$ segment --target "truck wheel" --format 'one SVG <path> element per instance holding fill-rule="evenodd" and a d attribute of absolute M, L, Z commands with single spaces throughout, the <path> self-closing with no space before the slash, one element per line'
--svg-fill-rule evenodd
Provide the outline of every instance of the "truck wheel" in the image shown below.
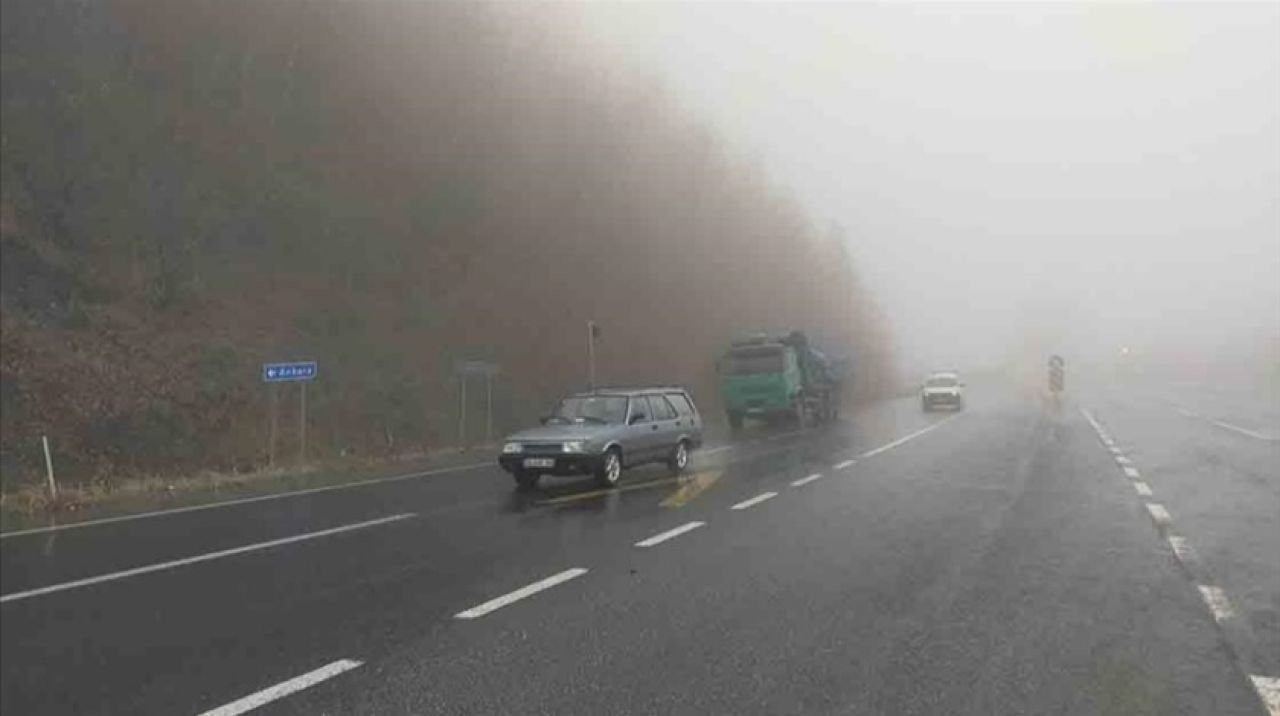
<path fill-rule="evenodd" d="M 802 429 L 807 427 L 807 412 L 803 399 L 797 401 L 793 408 L 796 423 L 798 427 Z"/>
<path fill-rule="evenodd" d="M 607 488 L 615 486 L 620 478 L 622 466 L 620 453 L 616 447 L 606 452 L 599 467 L 596 472 L 596 480 L 602 486 Z"/>
<path fill-rule="evenodd" d="M 524 470 L 518 470 L 512 474 L 519 489 L 528 490 L 536 488 L 540 478 L 540 473 L 526 471 Z"/>
<path fill-rule="evenodd" d="M 742 428 L 743 424 L 743 415 L 740 413 L 728 412 L 727 417 L 728 423 L 731 429 L 737 430 Z"/>

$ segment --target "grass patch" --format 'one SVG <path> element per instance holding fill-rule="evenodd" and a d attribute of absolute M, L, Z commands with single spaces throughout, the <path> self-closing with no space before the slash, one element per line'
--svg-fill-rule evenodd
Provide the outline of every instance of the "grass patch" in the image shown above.
<path fill-rule="evenodd" d="M 464 452 L 455 448 L 374 458 L 342 457 L 301 466 L 266 468 L 249 472 L 221 472 L 209 470 L 182 476 L 148 475 L 62 486 L 55 499 L 42 484 L 32 483 L 0 494 L 0 530 L 8 531 L 136 513 L 354 482 L 417 470 L 480 462 L 493 456 L 493 446 L 478 446 Z"/>

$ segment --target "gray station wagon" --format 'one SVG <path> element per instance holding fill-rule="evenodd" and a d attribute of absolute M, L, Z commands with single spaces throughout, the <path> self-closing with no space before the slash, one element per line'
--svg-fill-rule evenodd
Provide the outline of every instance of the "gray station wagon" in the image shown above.
<path fill-rule="evenodd" d="M 502 467 L 512 474 L 520 488 L 534 488 L 542 475 L 594 475 L 603 486 L 615 486 L 623 469 L 650 462 L 664 462 L 676 475 L 687 468 L 690 452 L 703 443 L 702 421 L 689 393 L 680 387 L 604 388 L 563 398 L 552 414 L 543 419 L 541 427 L 515 433 L 505 440 L 499 460 Z"/>

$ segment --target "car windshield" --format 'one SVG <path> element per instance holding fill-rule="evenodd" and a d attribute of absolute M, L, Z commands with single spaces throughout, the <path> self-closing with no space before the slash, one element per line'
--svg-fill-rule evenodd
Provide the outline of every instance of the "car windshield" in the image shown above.
<path fill-rule="evenodd" d="M 783 350 L 776 348 L 764 348 L 732 351 L 727 358 L 727 372 L 732 375 L 744 375 L 781 372 L 784 368 Z"/>
<path fill-rule="evenodd" d="M 583 422 L 622 423 L 626 417 L 627 398 L 623 396 L 580 396 L 563 399 L 551 416 L 556 422 Z"/>
<path fill-rule="evenodd" d="M 926 384 L 927 387 L 939 387 L 944 388 L 955 387 L 959 381 L 953 376 L 934 376 L 927 379 Z"/>

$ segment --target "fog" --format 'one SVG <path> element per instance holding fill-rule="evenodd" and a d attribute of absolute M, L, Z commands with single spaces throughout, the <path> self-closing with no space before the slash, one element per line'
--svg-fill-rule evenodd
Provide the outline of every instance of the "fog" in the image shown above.
<path fill-rule="evenodd" d="M 721 414 L 715 358 L 742 331 L 802 329 L 831 354 L 849 359 L 852 400 L 898 395 L 929 368 L 1039 368 L 1050 351 L 1079 364 L 1264 366 L 1280 377 L 1280 7 L 1240 6 L 866 4 L 305 2 L 23 2 L 6 3 L 0 100 L 0 476 L 39 480 L 41 435 L 55 438 L 64 475 L 99 480 L 136 470 L 249 469 L 273 462 L 263 431 L 270 401 L 257 373 L 262 363 L 307 358 L 324 366 L 307 402 L 312 457 L 419 454 L 466 440 L 457 366 L 480 359 L 502 366 L 493 397 L 496 431 L 522 426 L 587 379 L 584 333 L 588 320 L 604 327 L 596 355 L 601 383 L 675 382 L 691 387 L 707 415 Z"/>
<path fill-rule="evenodd" d="M 722 132 L 736 150 L 757 160 L 816 217 L 844 225 L 854 259 L 889 315 L 903 369 L 909 373 L 939 365 L 988 366 L 1047 349 L 1085 360 L 1107 360 L 1125 350 L 1163 364 L 1276 363 L 1280 355 L 1280 7 L 1276 5 L 858 4 L 609 4 L 581 7 L 584 25 L 602 58 L 642 68 L 671 86 L 683 104 Z"/>

